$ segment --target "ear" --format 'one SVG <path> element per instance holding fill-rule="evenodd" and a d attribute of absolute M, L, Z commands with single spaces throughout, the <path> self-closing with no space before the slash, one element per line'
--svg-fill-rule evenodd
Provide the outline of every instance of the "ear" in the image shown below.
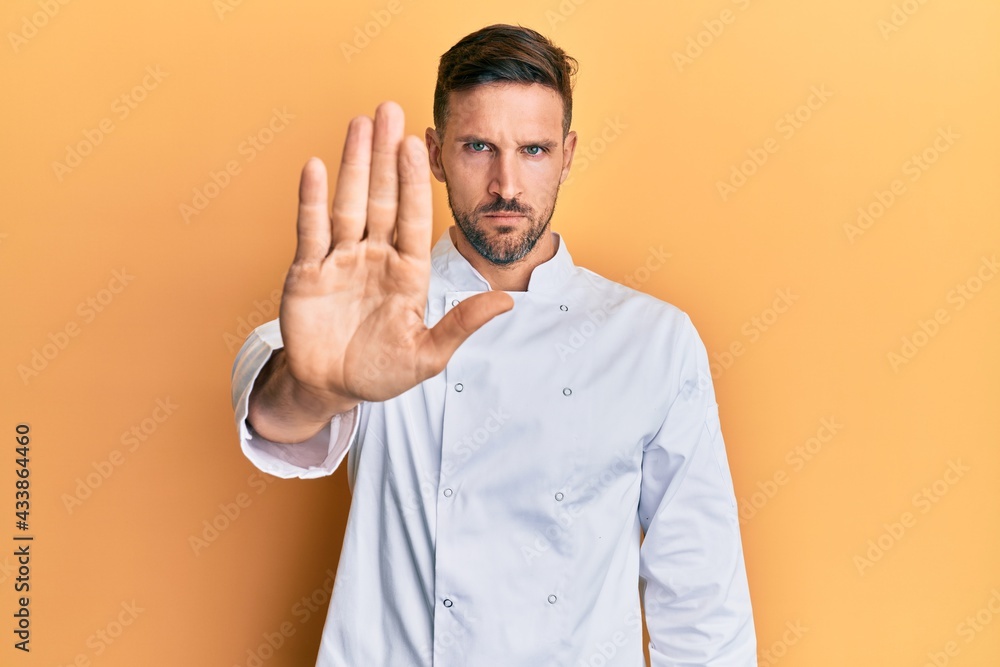
<path fill-rule="evenodd" d="M 439 182 L 445 182 L 445 173 L 443 168 L 442 157 L 441 139 L 435 129 L 428 127 L 425 134 L 425 139 L 428 153 L 430 169 L 435 177 Z"/>
<path fill-rule="evenodd" d="M 564 141 L 563 152 L 563 161 L 562 172 L 560 178 L 560 184 L 565 181 L 569 174 L 577 139 L 577 133 L 574 131 L 569 131 Z"/>

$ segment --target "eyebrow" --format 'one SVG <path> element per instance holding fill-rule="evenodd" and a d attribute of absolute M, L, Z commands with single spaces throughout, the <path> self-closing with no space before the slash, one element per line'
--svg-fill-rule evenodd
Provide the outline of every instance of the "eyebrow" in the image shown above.
<path fill-rule="evenodd" d="M 481 137 L 474 135 L 463 135 L 455 139 L 455 142 L 464 143 L 472 142 L 493 143 Z M 522 145 L 533 146 L 538 146 L 550 149 L 554 149 L 558 147 L 559 143 L 549 140 L 540 140 L 526 143 Z"/>

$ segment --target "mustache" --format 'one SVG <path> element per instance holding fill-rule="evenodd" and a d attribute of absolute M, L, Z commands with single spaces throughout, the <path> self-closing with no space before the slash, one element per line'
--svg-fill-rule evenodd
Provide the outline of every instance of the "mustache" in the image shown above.
<path fill-rule="evenodd" d="M 528 216 L 531 212 L 530 207 L 523 206 L 515 200 L 506 200 L 502 198 L 498 198 L 493 202 L 479 209 L 480 216 L 493 213 L 516 213 Z"/>

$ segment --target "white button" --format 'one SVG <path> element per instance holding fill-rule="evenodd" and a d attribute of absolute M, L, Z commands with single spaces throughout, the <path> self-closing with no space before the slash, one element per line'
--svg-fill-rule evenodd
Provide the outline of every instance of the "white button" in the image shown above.
<path fill-rule="evenodd" d="M 565 305 L 560 305 L 560 310 L 564 311 L 568 311 L 568 307 Z"/>
<path fill-rule="evenodd" d="M 455 299 L 453 299 L 451 305 L 456 307 L 459 302 L 459 300 Z"/>
<path fill-rule="evenodd" d="M 572 391 L 570 388 L 567 387 L 563 389 L 563 393 L 566 397 L 567 396 L 571 395 Z"/>
<path fill-rule="evenodd" d="M 547 598 L 549 603 L 553 604 L 557 601 L 557 597 L 555 595 L 551 594 Z"/>
<path fill-rule="evenodd" d="M 446 488 L 443 492 L 444 496 L 449 497 L 453 494 L 453 490 L 450 488 Z"/>
<path fill-rule="evenodd" d="M 455 386 L 455 390 L 458 392 L 460 392 L 464 389 L 464 385 L 461 383 L 457 383 Z"/>
<path fill-rule="evenodd" d="M 555 498 L 558 502 L 559 501 L 563 500 L 564 496 L 563 492 L 558 492 L 555 494 Z"/>
<path fill-rule="evenodd" d="M 449 608 L 454 604 L 451 600 L 446 598 L 443 601 L 444 606 Z"/>

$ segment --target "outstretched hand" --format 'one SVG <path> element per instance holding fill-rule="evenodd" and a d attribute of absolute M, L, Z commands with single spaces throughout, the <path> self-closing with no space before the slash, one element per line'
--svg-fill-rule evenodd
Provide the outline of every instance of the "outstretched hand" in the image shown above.
<path fill-rule="evenodd" d="M 301 389 L 328 403 L 388 400 L 442 371 L 460 344 L 490 319 L 513 308 L 512 296 L 502 291 L 488 291 L 462 301 L 429 330 L 423 322 L 430 275 L 432 204 L 428 152 L 417 136 L 404 136 L 404 113 L 398 104 L 384 101 L 376 110 L 374 122 L 368 116 L 355 117 L 349 124 L 331 215 L 327 211 L 327 171 L 322 161 L 312 157 L 304 167 L 300 180 L 296 254 L 285 281 L 279 316 L 287 371 Z"/>

